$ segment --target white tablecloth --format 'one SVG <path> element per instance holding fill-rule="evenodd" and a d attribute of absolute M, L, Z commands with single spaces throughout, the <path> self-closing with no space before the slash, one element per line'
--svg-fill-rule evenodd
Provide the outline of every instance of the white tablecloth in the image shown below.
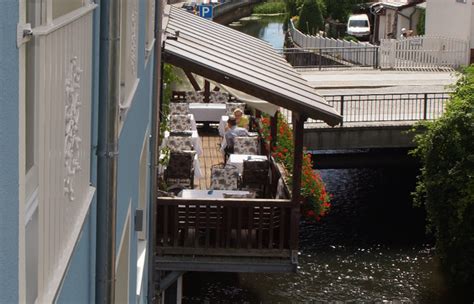
<path fill-rule="evenodd" d="M 255 155 L 235 154 L 230 154 L 226 164 L 233 165 L 239 170 L 239 174 L 243 172 L 243 161 L 246 160 L 268 160 L 268 157 L 264 155 Z"/>
<path fill-rule="evenodd" d="M 195 152 L 196 150 L 197 155 L 201 156 L 203 153 L 202 147 L 202 143 L 200 138 L 198 134 L 198 131 L 194 130 L 192 133 L 191 139 L 194 147 Z M 167 143 L 167 140 L 170 135 L 170 133 L 169 131 L 165 131 L 164 138 L 163 137 L 162 147 L 165 147 Z"/>
<path fill-rule="evenodd" d="M 188 199 L 204 198 L 206 199 L 210 198 L 215 199 L 219 199 L 224 198 L 224 193 L 226 194 L 230 194 L 247 195 L 251 193 L 249 191 L 229 190 L 202 190 L 188 189 L 184 189 L 177 195 L 180 197 Z"/>
<path fill-rule="evenodd" d="M 219 127 L 218 126 L 219 133 L 221 137 L 224 137 L 225 133 L 225 127 L 226 127 L 229 116 L 227 115 L 223 115 L 220 120 Z"/>
<path fill-rule="evenodd" d="M 189 106 L 190 113 L 194 114 L 195 121 L 200 121 L 219 122 L 222 116 L 226 114 L 226 104 L 210 103 L 190 103 Z"/>

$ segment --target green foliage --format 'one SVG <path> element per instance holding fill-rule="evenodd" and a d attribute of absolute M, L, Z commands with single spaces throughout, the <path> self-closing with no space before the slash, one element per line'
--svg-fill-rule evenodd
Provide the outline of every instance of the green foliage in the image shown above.
<path fill-rule="evenodd" d="M 350 41 L 359 42 L 359 40 L 355 37 L 351 35 L 346 35 L 342 38 L 345 40 Z"/>
<path fill-rule="evenodd" d="M 316 34 L 319 30 L 324 29 L 324 22 L 319 2 L 316 0 L 305 0 L 301 9 L 299 16 L 298 29 L 302 32 L 306 34 Z"/>
<path fill-rule="evenodd" d="M 359 4 L 368 2 L 370 1 L 364 0 L 324 0 L 328 12 L 324 15 L 326 18 L 330 18 L 334 20 L 338 20 L 340 22 L 347 22 L 349 15 L 351 15 L 354 8 Z"/>
<path fill-rule="evenodd" d="M 424 35 L 425 33 L 425 23 L 426 11 L 427 10 L 423 9 L 420 11 L 420 15 L 418 23 L 416 27 L 417 35 Z"/>
<path fill-rule="evenodd" d="M 417 148 L 411 152 L 422 160 L 422 168 L 418 180 L 416 190 L 413 195 L 415 204 L 425 206 L 429 223 L 429 229 L 433 231 L 436 237 L 436 246 L 443 268 L 449 276 L 449 280 L 454 286 L 470 290 L 474 287 L 474 144 L 474 64 L 465 69 L 459 81 L 442 117 L 435 121 L 422 124 L 426 131 L 415 136 Z"/>
<path fill-rule="evenodd" d="M 253 8 L 253 13 L 256 14 L 281 14 L 286 13 L 286 6 L 285 2 L 281 1 L 272 1 L 268 2 L 260 3 Z"/>
<path fill-rule="evenodd" d="M 162 98 L 161 105 L 160 128 L 160 132 L 159 136 L 160 140 L 164 138 L 164 132 L 169 129 L 168 114 L 169 116 L 169 105 L 172 95 L 172 84 L 181 82 L 179 78 L 175 72 L 173 66 L 169 64 L 164 64 L 163 69 L 162 81 L 163 83 Z"/>

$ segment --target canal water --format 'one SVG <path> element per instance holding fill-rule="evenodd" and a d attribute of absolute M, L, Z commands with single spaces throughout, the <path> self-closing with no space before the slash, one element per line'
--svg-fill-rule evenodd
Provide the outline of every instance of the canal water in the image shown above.
<path fill-rule="evenodd" d="M 397 303 L 457 303 L 447 291 L 442 276 L 438 273 L 437 261 L 434 253 L 433 240 L 425 234 L 425 215 L 423 209 L 412 207 L 410 194 L 415 188 L 417 169 L 397 168 L 320 170 L 329 192 L 334 195 L 331 212 L 318 223 L 300 223 L 300 248 L 298 273 L 282 274 L 189 273 L 184 276 L 184 303 L 312 303 L 337 301 L 356 303 L 364 302 Z M 268 41 L 276 48 L 282 48 L 284 39 L 283 16 L 259 19 L 247 18 L 236 24 L 234 28 Z"/>

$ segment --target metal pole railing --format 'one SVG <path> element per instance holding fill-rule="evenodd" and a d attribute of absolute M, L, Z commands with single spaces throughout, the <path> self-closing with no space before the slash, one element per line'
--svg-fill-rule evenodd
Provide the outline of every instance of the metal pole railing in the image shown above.
<path fill-rule="evenodd" d="M 424 95 L 423 117 L 423 120 L 427 120 L 427 109 L 428 99 L 428 95 L 426 92 Z"/>
<path fill-rule="evenodd" d="M 340 110 L 340 114 L 343 118 L 341 121 L 340 125 L 343 126 L 344 117 L 344 95 L 341 95 L 340 102 L 341 103 Z"/>

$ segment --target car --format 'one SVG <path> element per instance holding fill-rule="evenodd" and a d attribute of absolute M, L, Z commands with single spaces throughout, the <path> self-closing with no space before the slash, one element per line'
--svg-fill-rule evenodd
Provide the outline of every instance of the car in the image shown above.
<path fill-rule="evenodd" d="M 192 3 L 184 3 L 182 7 L 183 8 L 189 12 L 193 13 L 194 15 L 197 11 L 197 4 L 194 2 L 190 2 Z"/>
<path fill-rule="evenodd" d="M 368 16 L 365 14 L 358 14 L 356 15 L 351 15 L 348 20 L 347 25 L 347 34 L 358 38 L 367 38 L 369 37 L 371 33 L 370 28 L 370 24 Z"/>

